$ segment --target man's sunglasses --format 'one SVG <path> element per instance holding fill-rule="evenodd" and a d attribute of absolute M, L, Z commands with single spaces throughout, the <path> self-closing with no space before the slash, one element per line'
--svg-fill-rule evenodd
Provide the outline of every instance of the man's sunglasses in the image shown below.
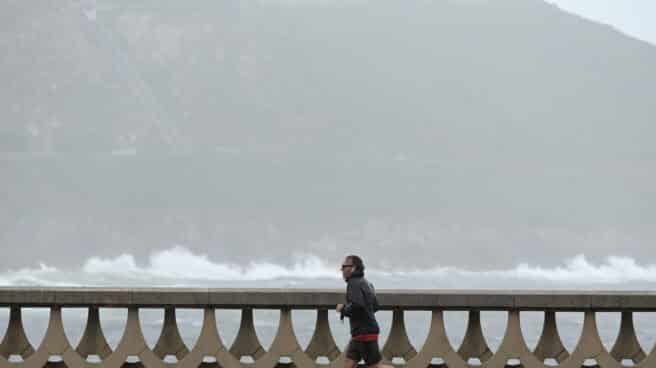
<path fill-rule="evenodd" d="M 342 270 L 349 267 L 353 267 L 355 265 L 349 264 L 342 264 L 341 267 Z"/>

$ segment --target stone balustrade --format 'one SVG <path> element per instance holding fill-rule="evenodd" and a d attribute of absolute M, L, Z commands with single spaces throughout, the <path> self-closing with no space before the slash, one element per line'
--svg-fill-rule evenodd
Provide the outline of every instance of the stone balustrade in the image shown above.
<path fill-rule="evenodd" d="M 182 367 L 269 368 L 284 365 L 300 368 L 343 368 L 344 355 L 337 345 L 330 329 L 328 312 L 344 299 L 343 290 L 277 289 L 184 289 L 174 288 L 142 289 L 82 288 L 0 288 L 0 307 L 10 308 L 8 329 L 0 345 L 0 368 L 34 368 L 52 365 L 52 356 L 59 358 L 59 366 L 112 368 L 137 364 L 150 368 Z M 633 312 L 656 311 L 656 292 L 609 292 L 430 290 L 378 290 L 381 309 L 393 311 L 389 336 L 382 344 L 382 352 L 388 363 L 410 368 L 444 367 L 455 368 L 473 367 L 471 358 L 477 358 L 481 367 L 515 367 L 534 368 L 555 366 L 565 368 L 578 368 L 591 363 L 603 368 L 623 368 L 622 362 L 633 361 L 636 367 L 656 367 L 656 348 L 647 353 L 640 347 L 633 324 Z M 21 316 L 21 308 L 45 307 L 50 309 L 49 323 L 44 338 L 36 348 L 27 340 Z M 560 340 L 555 314 L 564 311 L 584 311 L 582 335 L 572 352 L 568 351 Z M 99 312 L 100 308 L 128 308 L 127 321 L 122 338 L 113 351 L 108 344 L 100 323 Z M 196 345 L 188 348 L 183 342 L 176 321 L 176 308 L 197 308 L 203 310 L 203 323 Z M 499 347 L 494 352 L 490 349 L 482 332 L 480 312 L 489 310 L 506 311 L 508 319 L 505 332 Z M 253 309 L 275 309 L 281 312 L 276 335 L 270 347 L 266 350 L 259 341 L 254 325 Z M 431 311 L 429 334 L 419 351 L 410 343 L 404 322 L 404 311 Z M 61 309 L 88 307 L 87 324 L 78 346 L 72 346 L 64 332 Z M 139 319 L 139 308 L 164 308 L 163 330 L 152 350 L 145 341 Z M 226 346 L 219 335 L 215 313 L 215 309 L 241 309 L 241 324 L 232 346 Z M 301 347 L 294 332 L 291 316 L 291 310 L 317 310 L 314 335 L 305 349 Z M 621 312 L 621 323 L 614 346 L 609 352 L 601 342 L 596 323 L 596 312 Z M 544 311 L 544 322 L 542 332 L 535 349 L 529 350 L 520 327 L 520 311 Z M 469 319 L 462 344 L 457 348 L 453 347 L 446 333 L 443 311 L 468 310 Z M 176 363 L 166 362 L 164 357 L 174 355 Z M 20 362 L 13 362 L 10 357 L 20 356 Z"/>

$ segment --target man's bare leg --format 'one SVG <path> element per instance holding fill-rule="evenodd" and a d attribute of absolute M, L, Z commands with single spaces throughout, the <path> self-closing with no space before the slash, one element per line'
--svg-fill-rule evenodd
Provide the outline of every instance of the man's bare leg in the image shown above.
<path fill-rule="evenodd" d="M 347 358 L 345 358 L 344 368 L 356 368 L 358 363 L 358 362 L 355 361 L 351 359 Z"/>
<path fill-rule="evenodd" d="M 368 368 L 394 368 L 390 365 L 384 364 L 382 360 L 379 363 L 368 366 Z"/>

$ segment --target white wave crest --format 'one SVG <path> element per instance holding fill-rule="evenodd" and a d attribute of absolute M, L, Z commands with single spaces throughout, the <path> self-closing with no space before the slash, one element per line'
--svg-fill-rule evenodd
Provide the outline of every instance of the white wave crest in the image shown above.
<path fill-rule="evenodd" d="M 0 273 L 0 286 L 31 285 L 56 286 L 81 286 L 79 283 L 61 280 L 62 273 L 59 269 L 40 263 L 38 268 L 23 268 L 16 270 L 8 270 L 5 272 Z"/>
<path fill-rule="evenodd" d="M 217 263 L 213 261 L 205 254 L 195 254 L 185 247 L 176 246 L 170 249 L 151 253 L 147 266 L 139 267 L 132 255 L 124 254 L 112 259 L 105 259 L 94 257 L 88 260 L 82 268 L 86 274 L 107 275 L 115 277 L 129 277 L 137 279 L 149 279 L 153 278 L 219 281 L 227 281 L 231 280 L 246 281 L 268 280 L 286 278 L 339 278 L 339 273 L 326 267 L 318 257 L 311 255 L 295 255 L 296 262 L 290 267 L 267 262 L 253 262 L 246 266 L 227 263 Z"/>
<path fill-rule="evenodd" d="M 293 263 L 288 265 L 265 262 L 252 262 L 246 265 L 215 262 L 205 254 L 197 254 L 182 246 L 175 246 L 169 249 L 153 252 L 144 265 L 140 265 L 132 254 L 122 254 L 112 258 L 91 257 L 78 269 L 64 270 L 41 263 L 38 267 L 0 272 L 0 286 L 29 285 L 58 286 L 212 286 L 230 286 L 234 285 L 260 287 L 298 286 L 309 287 L 341 287 L 340 274 L 336 266 L 328 265 L 317 255 L 299 254 L 292 257 Z M 634 258 L 609 256 L 598 265 L 588 261 L 582 253 L 564 261 L 563 265 L 549 268 L 522 262 L 512 269 L 500 270 L 470 270 L 449 266 L 405 271 L 368 268 L 368 274 L 378 287 L 451 288 L 481 287 L 485 288 L 526 287 L 582 287 L 600 285 L 614 285 L 621 289 L 638 283 L 651 289 L 656 283 L 656 265 L 639 265 Z"/>
<path fill-rule="evenodd" d="M 603 263 L 595 264 L 589 261 L 584 254 L 579 254 L 564 261 L 564 265 L 548 268 L 537 265 L 531 265 L 527 263 L 519 263 L 515 268 L 506 270 L 488 270 L 480 271 L 466 270 L 454 267 L 439 267 L 428 270 L 417 270 L 401 273 L 406 276 L 420 277 L 430 275 L 434 277 L 452 277 L 456 275 L 464 279 L 474 279 L 478 278 L 492 280 L 515 280 L 557 283 L 565 283 L 585 285 L 606 284 L 619 284 L 636 282 L 647 283 L 656 283 L 656 265 L 639 265 L 634 258 L 626 257 L 608 256 Z"/>
<path fill-rule="evenodd" d="M 561 282 L 598 283 L 617 284 L 637 281 L 648 282 L 656 282 L 656 265 L 640 266 L 634 258 L 610 256 L 606 258 L 606 262 L 599 265 L 594 265 L 587 260 L 584 255 L 580 254 L 566 261 L 565 267 L 548 268 L 544 268 L 537 266 L 531 266 L 525 263 L 518 265 L 515 269 L 510 272 L 510 276 L 536 280 L 545 280 Z"/>

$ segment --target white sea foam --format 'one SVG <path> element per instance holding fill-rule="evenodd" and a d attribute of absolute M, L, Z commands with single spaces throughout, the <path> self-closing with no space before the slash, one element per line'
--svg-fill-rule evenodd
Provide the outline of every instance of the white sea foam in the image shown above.
<path fill-rule="evenodd" d="M 8 286 L 17 285 L 67 286 L 88 285 L 165 285 L 169 286 L 210 285 L 223 285 L 230 282 L 240 282 L 244 285 L 266 282 L 264 286 L 312 286 L 330 284 L 339 286 L 340 274 L 335 265 L 327 265 L 318 255 L 304 254 L 293 255 L 291 264 L 278 264 L 270 262 L 256 261 L 246 264 L 222 263 L 212 259 L 207 254 L 198 254 L 182 246 L 175 246 L 169 249 L 152 252 L 145 262 L 138 262 L 132 254 L 121 254 L 112 258 L 91 257 L 79 269 L 61 269 L 41 263 L 36 267 L 0 272 L 0 285 Z M 402 270 L 368 269 L 368 275 L 382 286 L 417 285 L 421 287 L 459 286 L 464 287 L 508 287 L 524 281 L 527 285 L 591 285 L 630 285 L 637 282 L 643 284 L 656 283 L 656 265 L 641 265 L 634 258 L 609 256 L 603 262 L 596 264 L 588 260 L 583 253 L 566 259 L 561 266 L 547 267 L 535 264 L 519 263 L 515 268 L 492 270 L 471 270 L 450 266 L 441 266 L 428 269 Z"/>

